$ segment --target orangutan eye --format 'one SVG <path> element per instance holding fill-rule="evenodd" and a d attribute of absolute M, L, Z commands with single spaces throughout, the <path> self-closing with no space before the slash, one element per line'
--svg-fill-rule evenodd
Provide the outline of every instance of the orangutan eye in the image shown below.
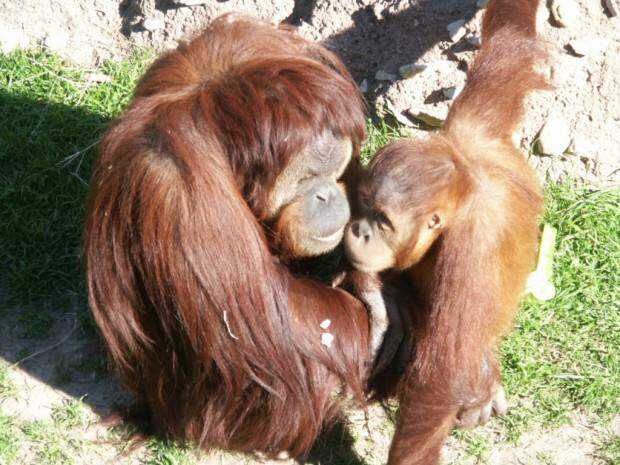
<path fill-rule="evenodd" d="M 394 231 L 394 228 L 392 223 L 388 217 L 384 212 L 379 211 L 375 211 L 374 214 L 374 218 L 380 230 L 385 232 L 386 230 Z"/>
<path fill-rule="evenodd" d="M 315 172 L 309 172 L 304 175 L 298 180 L 298 184 L 301 184 L 312 180 L 318 176 Z"/>

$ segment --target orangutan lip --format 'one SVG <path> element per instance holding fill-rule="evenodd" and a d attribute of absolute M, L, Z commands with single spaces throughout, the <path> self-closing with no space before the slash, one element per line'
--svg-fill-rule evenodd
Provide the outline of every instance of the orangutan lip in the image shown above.
<path fill-rule="evenodd" d="M 339 239 L 339 236 L 343 233 L 344 229 L 344 227 L 331 234 L 326 236 L 314 236 L 313 239 L 314 239 L 321 242 L 332 242 L 335 240 Z"/>

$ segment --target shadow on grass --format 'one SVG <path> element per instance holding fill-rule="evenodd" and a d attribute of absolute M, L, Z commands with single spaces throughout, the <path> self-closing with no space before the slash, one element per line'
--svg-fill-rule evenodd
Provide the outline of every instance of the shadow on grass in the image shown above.
<path fill-rule="evenodd" d="M 88 176 L 94 155 L 94 144 L 105 129 L 108 120 L 92 112 L 56 103 L 36 100 L 0 91 L 0 203 L 2 207 L 2 220 L 0 227 L 0 357 L 56 389 L 76 398 L 82 398 L 99 412 L 105 412 L 122 395 L 122 391 L 107 373 L 105 357 L 86 303 L 80 254 L 80 241 Z"/>
<path fill-rule="evenodd" d="M 0 262 L 4 270 L 0 273 L 0 357 L 10 365 L 17 366 L 36 379 L 74 398 L 81 399 L 100 414 L 108 414 L 116 407 L 127 404 L 131 401 L 108 370 L 104 349 L 87 306 L 80 253 L 80 241 L 90 167 L 95 155 L 93 143 L 100 138 L 108 122 L 105 118 L 83 109 L 11 95 L 0 92 L 0 167 L 0 201 L 3 219 L 0 229 Z M 352 448 L 353 438 L 342 423 L 338 423 L 324 434 L 307 459 L 309 463 L 363 465 Z"/>
<path fill-rule="evenodd" d="M 336 422 L 332 427 L 323 433 L 315 445 L 306 459 L 307 463 L 319 465 L 365 465 L 368 463 L 357 455 L 353 448 L 355 440 L 346 426 L 343 422 Z"/>
<path fill-rule="evenodd" d="M 93 145 L 97 142 L 107 123 L 102 117 L 84 110 L 50 102 L 35 101 L 24 97 L 4 94 L 0 90 L 0 161 L 2 168 L 0 172 L 0 201 L 3 206 L 3 221 L 0 225 L 1 255 L 5 285 L 11 292 L 6 292 L 5 299 L 9 304 L 25 305 L 41 299 L 52 300 L 68 293 L 79 294 L 82 288 L 79 252 L 80 238 L 90 165 L 94 155 Z"/>

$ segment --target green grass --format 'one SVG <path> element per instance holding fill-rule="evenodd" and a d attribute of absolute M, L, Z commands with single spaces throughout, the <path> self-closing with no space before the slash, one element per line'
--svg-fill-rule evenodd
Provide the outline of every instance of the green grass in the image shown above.
<path fill-rule="evenodd" d="M 598 454 L 607 464 L 612 465 L 620 465 L 620 436 L 614 436 L 614 437 L 605 442 L 598 450 Z"/>
<path fill-rule="evenodd" d="M 118 114 L 130 97 L 133 86 L 148 60 L 148 54 L 139 54 L 131 60 L 108 64 L 101 70 L 112 77 L 112 83 L 95 84 L 87 82 L 88 71 L 68 66 L 55 56 L 40 52 L 22 52 L 0 57 L 0 166 L 0 201 L 3 219 L 0 223 L 0 262 L 4 266 L 6 285 L 10 290 L 9 302 L 26 305 L 45 299 L 58 298 L 64 301 L 69 291 L 79 292 L 81 288 L 79 246 L 84 201 L 94 149 L 109 119 Z"/>
<path fill-rule="evenodd" d="M 548 302 L 526 301 L 520 314 L 516 329 L 503 346 L 504 380 L 513 402 L 520 398 L 522 402 L 506 419 L 505 424 L 514 432 L 533 420 L 546 425 L 562 423 L 578 408 L 606 419 L 620 411 L 620 273 L 620 190 L 596 191 L 564 185 L 550 185 L 546 192 L 546 209 L 543 220 L 558 229 L 558 249 L 555 255 L 555 271 L 554 280 L 557 291 L 556 297 Z"/>
<path fill-rule="evenodd" d="M 368 119 L 367 130 L 367 137 L 362 149 L 360 156 L 363 164 L 367 164 L 375 153 L 383 146 L 392 140 L 409 136 L 409 132 L 408 128 L 401 126 L 395 126 L 390 124 L 384 120 L 382 120 L 374 124 Z"/>
<path fill-rule="evenodd" d="M 87 418 L 87 414 L 82 399 L 75 400 L 67 401 L 55 408 L 52 413 L 52 418 L 56 425 L 66 428 L 72 428 L 85 425 Z"/>
<path fill-rule="evenodd" d="M 0 401 L 5 398 L 12 397 L 15 393 L 16 388 L 9 375 L 9 367 L 4 364 L 4 362 L 0 362 Z"/>
<path fill-rule="evenodd" d="M 0 413 L 0 463 L 12 464 L 18 458 L 18 454 L 21 439 L 19 430 L 14 423 L 13 419 Z"/>
<path fill-rule="evenodd" d="M 21 329 L 21 336 L 27 338 L 43 338 L 48 336 L 52 328 L 53 318 L 48 310 L 40 306 L 32 305 L 22 310 L 17 319 Z"/>
<path fill-rule="evenodd" d="M 467 455 L 476 459 L 481 463 L 485 463 L 491 450 L 492 446 L 490 438 L 478 430 L 464 430 L 458 429 L 453 431 L 453 436 L 455 437 L 464 444 L 464 449 Z"/>
<path fill-rule="evenodd" d="M 110 119 L 117 115 L 129 99 L 135 82 L 153 55 L 140 53 L 130 59 L 105 65 L 101 71 L 113 77 L 111 83 L 87 83 L 87 71 L 69 66 L 54 56 L 40 52 L 21 52 L 0 57 L 0 197 L 3 218 L 0 224 L 0 262 L 3 266 L 2 285 L 5 308 L 17 306 L 22 309 L 17 319 L 20 334 L 26 338 L 46 338 L 57 308 L 69 308 L 76 297 L 84 301 L 79 249 L 88 177 L 95 147 Z M 620 409 L 620 245 L 620 190 L 593 191 L 585 187 L 552 184 L 547 188 L 544 221 L 558 228 L 558 249 L 555 256 L 555 283 L 558 296 L 546 303 L 526 300 L 514 331 L 502 347 L 504 380 L 512 407 L 511 413 L 494 424 L 504 436 L 515 441 L 523 432 L 541 425 L 546 427 L 568 422 L 575 411 L 586 413 L 594 423 L 606 424 Z M 71 444 L 53 432 L 80 426 L 84 419 L 80 400 L 55 410 L 52 421 L 16 425 L 12 418 L 0 415 L 0 458 L 8 463 L 15 460 L 20 439 L 34 442 L 41 463 L 70 463 Z M 189 451 L 172 443 L 151 441 L 147 463 L 173 465 L 191 463 Z M 407 135 L 407 130 L 382 122 L 369 126 L 369 137 L 362 154 L 364 161 L 389 140 Z M 477 432 L 456 433 L 468 454 L 484 460 L 490 448 L 489 437 Z M 620 463 L 617 437 L 600 448 L 610 463 Z M 70 376 L 79 376 L 93 365 L 105 372 L 105 359 L 85 360 Z M 5 367 L 0 367 L 0 398 L 10 394 L 12 387 Z M 78 318 L 85 333 L 93 334 L 92 320 L 80 312 Z M 56 373 L 60 381 L 67 381 L 69 370 Z"/>
<path fill-rule="evenodd" d="M 10 379 L 9 372 L 10 368 L 0 361 L 0 464 L 11 464 L 17 459 L 21 441 L 20 431 L 13 418 L 4 414 L 1 407 L 4 400 L 14 397 L 17 391 L 14 382 Z"/>
<path fill-rule="evenodd" d="M 38 420 L 23 424 L 21 428 L 26 439 L 31 445 L 32 451 L 36 454 L 37 462 L 43 465 L 69 465 L 73 463 L 72 456 L 76 444 L 68 441 L 68 434 L 66 430 L 62 428 L 58 428 L 54 422 L 49 420 Z"/>
<path fill-rule="evenodd" d="M 149 457 L 144 461 L 144 465 L 190 465 L 195 462 L 192 460 L 190 450 L 173 442 L 157 440 L 153 440 L 148 443 L 147 447 L 149 452 Z"/>

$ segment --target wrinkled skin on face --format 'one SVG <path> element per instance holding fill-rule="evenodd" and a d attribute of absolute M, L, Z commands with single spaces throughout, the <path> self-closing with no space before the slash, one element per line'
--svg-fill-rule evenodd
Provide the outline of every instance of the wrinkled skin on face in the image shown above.
<path fill-rule="evenodd" d="M 317 138 L 315 142 L 293 157 L 276 180 L 269 198 L 266 215 L 266 221 L 272 224 L 276 235 L 276 243 L 284 253 L 294 257 L 312 257 L 328 252 L 335 248 L 343 238 L 345 227 L 350 219 L 350 209 L 344 185 L 341 179 L 352 157 L 352 145 L 350 140 L 336 137 L 330 132 L 326 132 Z"/>

